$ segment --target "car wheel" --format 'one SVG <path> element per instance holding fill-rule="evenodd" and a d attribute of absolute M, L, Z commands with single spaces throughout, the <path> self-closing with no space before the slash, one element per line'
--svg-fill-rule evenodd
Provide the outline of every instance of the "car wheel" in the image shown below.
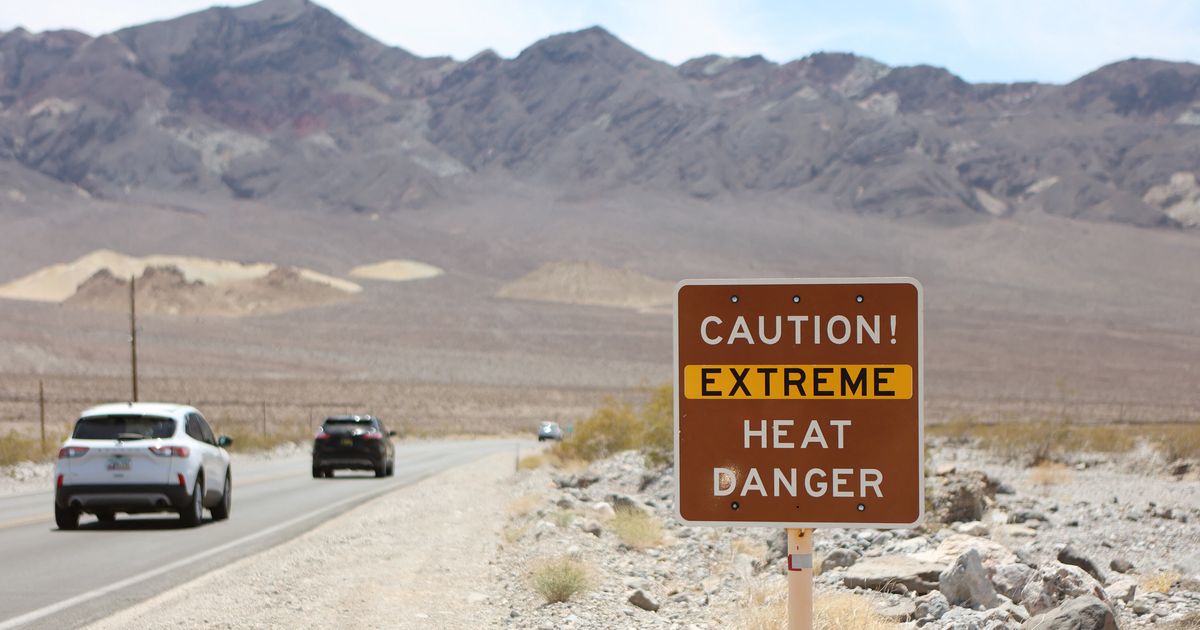
<path fill-rule="evenodd" d="M 59 507 L 56 503 L 55 508 L 55 521 L 59 529 L 64 530 L 73 530 L 77 528 L 80 516 L 80 512 L 76 509 L 65 507 Z"/>
<path fill-rule="evenodd" d="M 194 486 L 192 495 L 190 498 L 189 506 L 180 511 L 180 519 L 183 525 L 187 527 L 194 527 L 200 524 L 203 514 L 203 494 L 204 490 L 202 478 L 198 478 Z"/>
<path fill-rule="evenodd" d="M 224 484 L 224 488 L 220 502 L 210 510 L 214 520 L 224 520 L 228 518 L 231 510 L 231 477 L 227 471 Z"/>
<path fill-rule="evenodd" d="M 376 478 L 381 478 L 386 476 L 387 470 L 387 466 L 386 462 L 382 462 L 376 466 L 374 470 Z"/>
<path fill-rule="evenodd" d="M 95 515 L 100 523 L 107 524 L 112 524 L 115 520 L 115 513 L 106 511 L 104 512 L 99 512 Z"/>
<path fill-rule="evenodd" d="M 312 478 L 320 478 L 324 476 L 324 471 L 319 466 L 314 463 L 312 467 Z"/>
<path fill-rule="evenodd" d="M 388 463 L 386 476 L 390 477 L 394 476 L 394 469 L 395 465 L 394 460 Z"/>

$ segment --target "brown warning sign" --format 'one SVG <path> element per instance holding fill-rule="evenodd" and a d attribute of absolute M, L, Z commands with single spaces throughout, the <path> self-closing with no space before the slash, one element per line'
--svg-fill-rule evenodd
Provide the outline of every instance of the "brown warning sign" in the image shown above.
<path fill-rule="evenodd" d="M 676 504 L 680 518 L 691 523 L 721 525 L 784 525 L 790 527 L 905 527 L 918 523 L 923 513 L 923 309 L 920 283 L 910 278 L 870 278 L 862 279 L 744 280 L 693 280 L 681 282 L 676 293 L 675 373 Z"/>

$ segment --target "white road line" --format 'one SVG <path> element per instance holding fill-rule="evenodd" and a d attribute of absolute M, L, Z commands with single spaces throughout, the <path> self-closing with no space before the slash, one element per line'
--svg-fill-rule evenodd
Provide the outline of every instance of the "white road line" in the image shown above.
<path fill-rule="evenodd" d="M 0 622 L 0 630 L 9 630 L 38 620 L 99 597 L 128 587 L 246 543 L 282 530 L 355 501 L 359 501 L 379 495 L 407 484 L 395 484 L 386 488 L 344 499 L 311 513 L 299 516 L 271 527 L 176 561 L 160 567 L 78 595 L 13 618 Z"/>

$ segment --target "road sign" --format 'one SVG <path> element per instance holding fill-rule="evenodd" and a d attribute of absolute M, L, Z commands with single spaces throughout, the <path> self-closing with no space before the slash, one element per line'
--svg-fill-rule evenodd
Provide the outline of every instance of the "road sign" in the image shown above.
<path fill-rule="evenodd" d="M 911 278 L 861 278 L 857 279 L 689 280 L 678 285 L 675 308 L 675 430 L 676 504 L 680 519 L 697 524 L 808 527 L 909 527 L 920 521 L 923 510 L 923 311 L 921 285 Z"/>

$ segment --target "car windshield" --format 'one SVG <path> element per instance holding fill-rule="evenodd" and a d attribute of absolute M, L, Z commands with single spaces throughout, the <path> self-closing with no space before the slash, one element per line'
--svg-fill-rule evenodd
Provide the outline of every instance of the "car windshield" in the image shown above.
<path fill-rule="evenodd" d="M 374 428 L 373 421 L 368 419 L 327 419 L 324 424 L 323 428 L 327 431 L 331 430 L 336 431 L 343 432 L 359 430 L 370 430 Z"/>
<path fill-rule="evenodd" d="M 81 418 L 76 425 L 72 437 L 78 439 L 121 439 L 125 440 L 163 438 L 171 437 L 175 431 L 175 421 L 170 418 L 140 415 L 111 415 L 107 416 L 94 416 Z"/>

